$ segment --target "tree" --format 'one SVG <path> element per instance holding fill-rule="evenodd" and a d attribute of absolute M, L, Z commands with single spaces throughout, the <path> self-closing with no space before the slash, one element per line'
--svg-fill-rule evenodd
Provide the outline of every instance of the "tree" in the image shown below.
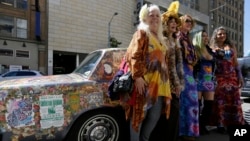
<path fill-rule="evenodd" d="M 123 43 L 121 42 L 119 42 L 115 37 L 111 37 L 110 40 L 110 46 L 114 48 L 119 47 L 117 46 Z"/>

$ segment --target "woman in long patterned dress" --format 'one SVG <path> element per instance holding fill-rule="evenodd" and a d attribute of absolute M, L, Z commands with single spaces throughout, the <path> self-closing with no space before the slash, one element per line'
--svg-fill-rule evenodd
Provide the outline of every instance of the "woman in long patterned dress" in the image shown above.
<path fill-rule="evenodd" d="M 131 106 L 130 113 L 126 113 L 131 116 L 130 117 L 132 124 L 132 130 L 139 132 L 139 139 L 136 139 L 136 141 L 148 141 L 150 135 L 157 123 L 162 113 L 163 105 L 166 105 L 167 108 L 166 113 L 166 118 L 169 118 L 170 100 L 171 100 L 170 87 L 168 75 L 167 56 L 167 48 L 163 39 L 162 30 L 161 14 L 158 6 L 154 5 L 149 5 L 145 4 L 140 11 L 140 23 L 137 30 L 134 35 L 127 50 L 126 57 L 132 76 L 135 81 L 135 89 L 134 102 Z M 140 123 L 141 127 L 139 128 Z"/>
<path fill-rule="evenodd" d="M 237 51 L 233 44 L 230 41 L 225 27 L 220 27 L 215 29 L 211 38 L 210 45 L 215 53 L 216 63 L 217 69 L 216 67 L 215 73 L 217 84 L 215 91 L 213 111 L 213 118 L 212 122 L 218 127 L 218 132 L 225 132 L 225 127 L 229 127 L 231 125 L 243 125 L 244 121 L 241 104 L 240 93 L 239 89 L 243 86 L 243 78 L 238 64 L 237 57 Z"/>
<path fill-rule="evenodd" d="M 181 47 L 183 58 L 183 69 L 185 74 L 184 77 L 184 81 L 185 87 L 180 96 L 180 111 L 179 134 L 181 137 L 182 141 L 189 140 L 195 140 L 195 138 L 199 136 L 199 121 L 198 119 L 199 109 L 197 89 L 197 85 L 193 75 L 193 68 L 194 66 L 197 62 L 197 57 L 194 46 L 193 45 L 190 39 L 189 34 L 189 33 L 194 26 L 194 22 L 191 16 L 187 15 L 185 15 L 180 17 L 181 21 L 180 31 L 177 36 L 178 41 Z"/>
<path fill-rule="evenodd" d="M 166 12 L 162 14 L 163 30 L 164 28 L 163 34 L 165 38 L 164 38 L 168 48 L 169 75 L 171 91 L 172 98 L 171 103 L 170 118 L 166 121 L 167 125 L 166 130 L 162 131 L 165 132 L 166 140 L 176 141 L 178 140 L 179 134 L 179 97 L 181 92 L 184 88 L 184 79 L 183 64 L 183 60 L 180 46 L 178 46 L 176 36 L 177 30 L 178 32 L 177 28 L 180 24 L 180 20 L 178 14 L 179 2 L 177 1 L 173 1 Z"/>
<path fill-rule="evenodd" d="M 195 78 L 197 81 L 197 85 L 199 104 L 199 122 L 200 134 L 205 134 L 209 133 L 205 125 L 209 125 L 209 117 L 211 116 L 213 100 L 214 100 L 214 88 L 215 88 L 213 76 L 214 74 L 215 65 L 215 61 L 211 48 L 208 46 L 209 42 L 208 35 L 207 33 L 204 29 L 203 31 L 197 32 L 194 36 L 193 40 L 193 44 L 195 47 L 198 58 L 198 62 L 195 66 L 194 72 Z M 202 105 L 203 102 L 203 107 Z"/>

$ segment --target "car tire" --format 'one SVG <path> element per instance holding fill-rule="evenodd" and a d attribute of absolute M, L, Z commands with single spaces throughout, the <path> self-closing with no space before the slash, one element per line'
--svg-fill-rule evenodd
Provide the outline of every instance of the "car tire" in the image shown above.
<path fill-rule="evenodd" d="M 90 111 L 81 115 L 73 125 L 71 128 L 67 137 L 67 140 L 78 141 L 127 141 L 126 137 L 128 137 L 127 133 L 128 133 L 129 129 L 127 124 L 125 120 L 125 116 L 123 110 L 119 108 L 105 108 L 103 109 L 97 109 L 93 111 Z"/>

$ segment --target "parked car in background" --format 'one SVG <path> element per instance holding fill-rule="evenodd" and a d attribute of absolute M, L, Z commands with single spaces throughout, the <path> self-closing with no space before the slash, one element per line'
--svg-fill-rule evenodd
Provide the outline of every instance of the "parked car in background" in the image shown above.
<path fill-rule="evenodd" d="M 7 141 L 35 141 L 39 140 L 68 141 L 129 141 L 129 127 L 125 119 L 125 114 L 123 108 L 120 106 L 118 101 L 111 101 L 109 98 L 107 93 L 108 85 L 113 76 L 118 70 L 122 57 L 127 49 L 120 48 L 111 48 L 94 51 L 88 55 L 74 72 L 70 74 L 53 75 L 47 76 L 25 78 L 0 81 L 0 140 Z"/>
<path fill-rule="evenodd" d="M 240 67 L 244 80 L 244 85 L 242 89 L 241 90 L 241 95 L 244 97 L 250 97 L 250 57 L 245 57 L 241 58 L 238 58 L 238 60 Z"/>
<path fill-rule="evenodd" d="M 0 81 L 10 79 L 22 78 L 27 77 L 42 76 L 44 75 L 42 72 L 34 70 L 18 70 L 14 71 L 10 71 L 5 73 L 0 76 Z"/>

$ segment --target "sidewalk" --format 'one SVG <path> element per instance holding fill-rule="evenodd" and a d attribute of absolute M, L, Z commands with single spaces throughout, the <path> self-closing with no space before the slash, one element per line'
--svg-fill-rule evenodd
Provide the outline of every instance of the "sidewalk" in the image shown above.
<path fill-rule="evenodd" d="M 201 135 L 197 140 L 198 141 L 229 141 L 229 135 L 227 134 L 221 134 L 217 132 L 216 133 L 216 129 L 212 129 L 214 130 L 211 130 L 209 134 L 205 135 Z"/>

